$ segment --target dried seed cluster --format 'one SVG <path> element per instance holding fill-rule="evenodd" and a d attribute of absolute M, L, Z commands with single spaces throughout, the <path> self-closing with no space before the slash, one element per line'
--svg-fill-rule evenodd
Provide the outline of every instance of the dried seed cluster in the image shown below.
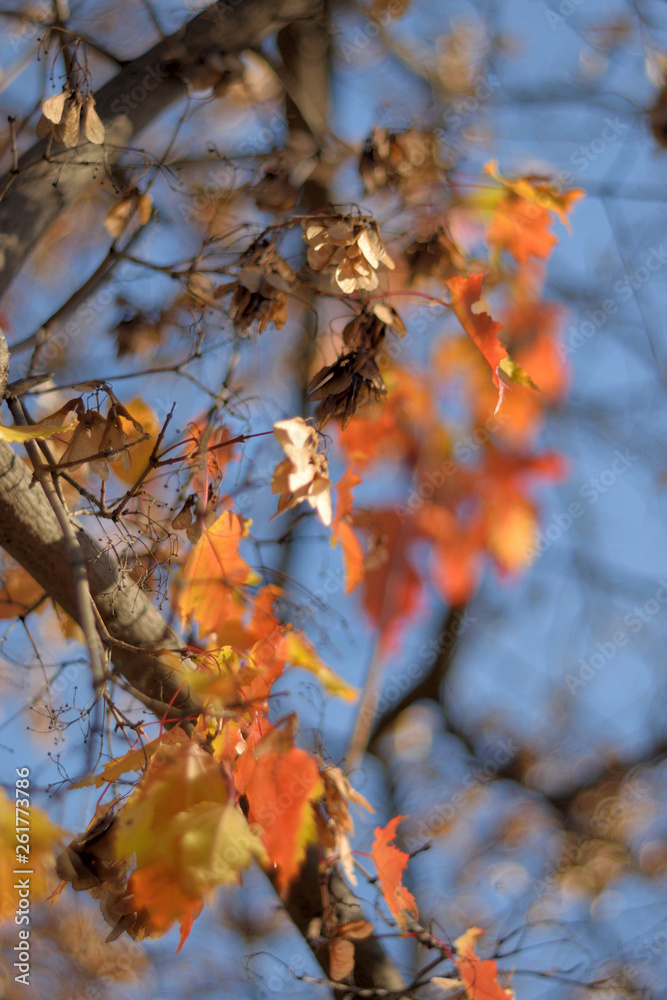
<path fill-rule="evenodd" d="M 433 231 L 422 233 L 417 239 L 407 246 L 404 252 L 413 281 L 420 277 L 427 278 L 435 278 L 441 281 L 464 272 L 466 267 L 464 255 L 440 225 Z"/>
<path fill-rule="evenodd" d="M 317 415 L 322 427 L 332 416 L 341 418 L 343 429 L 360 406 L 381 398 L 387 393 L 378 365 L 377 356 L 381 348 L 388 328 L 392 329 L 399 337 L 406 333 L 405 325 L 392 307 L 378 303 L 364 309 L 347 324 L 343 332 L 343 340 L 348 350 L 339 356 L 333 364 L 322 368 L 312 378 L 308 386 L 311 401 L 319 401 Z"/>
<path fill-rule="evenodd" d="M 55 867 L 58 875 L 65 882 L 69 882 L 74 890 L 87 892 L 94 898 L 99 899 L 102 916 L 112 928 L 105 942 L 115 941 L 124 931 L 134 940 L 139 941 L 151 935 L 147 911 L 137 907 L 128 879 L 128 859 L 117 859 L 114 844 L 116 830 L 113 804 L 101 807 L 83 835 L 73 839 L 57 858 Z"/>
<path fill-rule="evenodd" d="M 372 217 L 334 216 L 313 217 L 302 221 L 305 241 L 308 247 L 307 258 L 310 268 L 319 272 L 328 267 L 335 267 L 334 278 L 339 288 L 346 294 L 359 290 L 371 291 L 377 288 L 379 283 L 377 271 L 380 263 L 389 269 L 394 269 L 394 263 L 385 248 L 379 233 L 377 224 Z"/>
<path fill-rule="evenodd" d="M 401 133 L 394 133 L 382 128 L 375 128 L 366 142 L 359 163 L 359 173 L 363 180 L 367 193 L 372 194 L 385 187 L 427 182 L 439 179 L 435 159 L 435 145 L 432 133 L 411 129 Z"/>
<path fill-rule="evenodd" d="M 319 444 L 317 432 L 300 417 L 276 422 L 273 427 L 274 433 L 287 457 L 276 467 L 272 480 L 273 493 L 280 493 L 277 514 L 294 507 L 305 500 L 316 510 L 322 522 L 328 526 L 332 520 L 332 510 L 330 492 L 331 485 L 326 457 L 318 452 Z"/>
<path fill-rule="evenodd" d="M 105 483 L 110 473 L 109 465 L 121 459 L 127 472 L 131 468 L 130 439 L 123 428 L 121 417 L 131 422 L 136 432 L 147 438 L 143 427 L 109 390 L 109 395 L 111 404 L 106 417 L 97 410 L 86 409 L 81 399 L 77 397 L 68 401 L 54 413 L 40 420 L 36 425 L 41 427 L 60 426 L 69 412 L 76 411 L 78 422 L 68 445 L 58 464 L 73 472 L 85 462 L 89 462 L 91 471 Z M 97 390 L 107 384 L 96 381 L 75 387 L 88 392 L 91 385 Z"/>
<path fill-rule="evenodd" d="M 37 136 L 41 138 L 51 137 L 64 146 L 72 148 L 78 145 L 81 130 L 88 142 L 101 145 L 105 139 L 105 128 L 95 109 L 95 101 L 91 92 L 84 97 L 79 91 L 66 90 L 46 100 L 42 106 L 42 113 L 36 128 Z"/>
<path fill-rule="evenodd" d="M 259 333 L 263 332 L 270 320 L 280 330 L 287 320 L 287 293 L 295 281 L 295 274 L 285 260 L 266 241 L 251 247 L 242 258 L 242 266 L 237 280 L 218 287 L 215 292 L 215 298 L 219 298 L 233 290 L 233 296 L 229 312 L 236 329 L 245 332 L 255 320 L 259 324 Z"/>

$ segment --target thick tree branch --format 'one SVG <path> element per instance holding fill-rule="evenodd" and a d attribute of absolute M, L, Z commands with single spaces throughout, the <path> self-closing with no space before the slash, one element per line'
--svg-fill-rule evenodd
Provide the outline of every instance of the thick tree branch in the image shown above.
<path fill-rule="evenodd" d="M 220 0 L 196 17 L 183 29 L 124 66 L 121 72 L 96 92 L 97 111 L 105 124 L 107 142 L 102 146 L 87 144 L 73 150 L 59 148 L 44 160 L 47 140 L 39 141 L 20 158 L 17 172 L 11 172 L 0 180 L 0 192 L 6 192 L 0 204 L 0 296 L 4 294 L 42 234 L 95 177 L 103 175 L 105 166 L 120 156 L 132 137 L 188 92 L 181 68 L 202 61 L 208 53 L 233 54 L 260 43 L 266 37 L 295 19 L 316 17 L 321 7 L 321 0 Z"/>
<path fill-rule="evenodd" d="M 120 639 L 131 648 L 112 646 L 111 656 L 115 671 L 135 689 L 139 698 L 145 694 L 151 706 L 157 700 L 172 719 L 198 715 L 202 707 L 190 694 L 187 682 L 189 662 L 182 651 L 183 643 L 163 619 L 148 597 L 119 566 L 112 547 L 104 550 L 73 520 L 74 535 L 86 562 L 90 592 L 102 620 L 111 637 Z M 30 488 L 31 472 L 6 442 L 0 440 L 0 546 L 20 564 L 75 621 L 79 621 L 75 574 L 70 559 L 71 547 L 41 487 Z"/>

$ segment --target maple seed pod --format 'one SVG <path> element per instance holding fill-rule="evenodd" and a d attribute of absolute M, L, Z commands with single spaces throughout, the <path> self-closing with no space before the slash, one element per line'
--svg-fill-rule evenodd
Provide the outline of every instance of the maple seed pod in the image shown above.
<path fill-rule="evenodd" d="M 321 271 L 329 266 L 336 267 L 334 278 L 339 288 L 348 295 L 359 289 L 371 291 L 378 287 L 379 281 L 376 271 L 380 263 L 392 270 L 395 266 L 381 239 L 376 222 L 372 217 L 329 216 L 302 220 L 303 237 L 308 246 L 307 253 L 308 264 L 314 271 Z"/>
<path fill-rule="evenodd" d="M 193 513 L 192 508 L 195 502 L 195 495 L 189 496 L 184 505 L 176 516 L 172 519 L 172 527 L 176 530 L 181 530 L 189 528 L 193 521 Z"/>
<path fill-rule="evenodd" d="M 66 100 L 61 120 L 53 126 L 53 135 L 56 141 L 69 148 L 74 148 L 78 144 L 82 99 L 81 93 L 74 92 Z"/>
<path fill-rule="evenodd" d="M 62 119 L 66 101 L 69 99 L 72 93 L 70 90 L 66 90 L 61 93 L 50 98 L 45 101 L 42 106 L 42 113 L 37 125 L 36 130 L 38 138 L 45 138 L 53 134 L 54 125 L 58 125 Z"/>
<path fill-rule="evenodd" d="M 102 144 L 105 139 L 105 128 L 95 109 L 95 101 L 92 94 L 88 93 L 84 101 L 81 116 L 81 122 L 86 139 L 93 144 Z"/>

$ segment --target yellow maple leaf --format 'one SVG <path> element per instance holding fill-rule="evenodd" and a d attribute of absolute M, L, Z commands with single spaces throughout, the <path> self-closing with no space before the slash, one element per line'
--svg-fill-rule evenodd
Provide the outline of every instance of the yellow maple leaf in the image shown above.
<path fill-rule="evenodd" d="M 119 859 L 135 854 L 138 867 L 131 877 L 136 906 L 146 909 L 152 929 L 162 933 L 176 919 L 187 929 L 200 909 L 205 895 L 218 885 L 240 881 L 240 875 L 254 860 L 266 863 L 266 853 L 261 841 L 230 796 L 230 784 L 219 763 L 195 742 L 189 741 L 160 746 L 132 796 L 118 816 L 114 849 Z"/>
<path fill-rule="evenodd" d="M 221 631 L 229 617 L 238 617 L 233 602 L 235 592 L 241 585 L 252 585 L 259 582 L 260 578 L 239 555 L 239 542 L 247 533 L 250 522 L 231 511 L 224 511 L 211 527 L 204 532 L 192 551 L 183 570 L 181 584 L 177 597 L 178 612 L 183 620 L 192 615 L 199 624 L 199 631 L 202 638 L 215 631 Z"/>
<path fill-rule="evenodd" d="M 36 425 L 24 426 L 16 426 L 8 427 L 0 424 L 0 440 L 16 443 L 21 443 L 33 439 L 47 439 L 57 434 L 70 430 L 76 426 L 76 420 L 61 425 L 48 427 L 41 427 Z"/>
<path fill-rule="evenodd" d="M 309 640 L 301 632 L 290 632 L 285 636 L 286 648 L 285 659 L 293 666 L 308 670 L 318 678 L 327 692 L 332 695 L 340 697 L 347 701 L 355 701 L 358 696 L 358 691 L 326 665 L 319 657 Z"/>
<path fill-rule="evenodd" d="M 31 803 L 29 807 L 29 826 L 24 826 L 20 820 L 17 826 L 17 800 L 11 801 L 0 787 L 0 883 L 5 888 L 0 897 L 0 919 L 14 919 L 19 902 L 18 890 L 9 888 L 22 876 L 14 874 L 15 870 L 23 867 L 20 858 L 30 859 L 25 868 L 30 870 L 29 881 L 33 903 L 45 897 L 49 889 L 55 887 L 54 866 L 54 849 L 66 832 L 53 823 L 43 811 Z M 24 830 L 30 838 L 25 845 L 20 842 L 19 837 Z M 27 815 L 19 813 L 20 819 L 28 819 Z M 19 801 L 23 790 L 19 789 Z"/>
<path fill-rule="evenodd" d="M 493 160 L 484 165 L 484 169 L 488 174 L 519 197 L 527 200 L 554 213 L 571 233 L 571 228 L 566 213 L 570 211 L 574 203 L 585 195 L 585 191 L 581 189 L 572 189 L 568 191 L 559 191 L 556 185 L 547 178 L 531 177 L 524 177 L 511 181 L 500 174 L 497 161 Z"/>

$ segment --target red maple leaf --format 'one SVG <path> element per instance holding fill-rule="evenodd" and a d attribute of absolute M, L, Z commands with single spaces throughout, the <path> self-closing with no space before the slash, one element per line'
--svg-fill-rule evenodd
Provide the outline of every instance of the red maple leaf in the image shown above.
<path fill-rule="evenodd" d="M 494 384 L 502 391 L 502 386 L 498 379 L 498 366 L 502 360 L 508 357 L 506 349 L 498 340 L 498 334 L 502 327 L 485 312 L 473 312 L 472 307 L 481 299 L 483 274 L 472 274 L 466 277 L 454 276 L 446 282 L 451 294 L 451 307 L 467 333 L 491 366 Z"/>

